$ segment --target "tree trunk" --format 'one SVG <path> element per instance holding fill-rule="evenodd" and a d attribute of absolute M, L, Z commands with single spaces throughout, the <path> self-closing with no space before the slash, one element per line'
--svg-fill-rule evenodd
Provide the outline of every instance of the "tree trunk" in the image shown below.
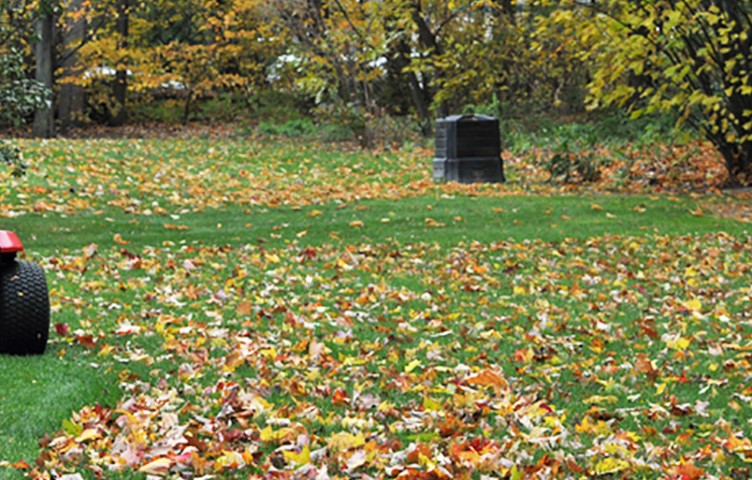
<path fill-rule="evenodd" d="M 498 2 L 502 15 L 507 19 L 510 24 L 516 24 L 516 0 L 498 0 Z"/>
<path fill-rule="evenodd" d="M 441 56 L 443 52 L 441 46 L 438 41 L 437 35 L 431 30 L 430 26 L 424 18 L 422 13 L 420 1 L 411 3 L 411 17 L 417 29 L 419 43 L 423 50 L 431 50 L 431 55 L 435 57 Z M 443 101 L 436 106 L 438 115 L 443 118 L 449 114 L 449 109 L 447 103 Z M 428 96 L 433 99 L 433 93 L 429 85 L 430 81 L 424 78 L 424 88 L 430 92 Z M 437 79 L 440 79 L 442 75 L 441 69 L 437 69 L 436 74 Z"/>
<path fill-rule="evenodd" d="M 66 82 L 61 85 L 58 106 L 58 113 L 61 129 L 65 131 L 78 124 L 78 120 L 84 115 L 85 101 L 85 95 L 83 87 L 74 83 Z M 86 32 L 86 23 L 83 17 L 68 24 L 63 40 L 64 51 L 62 63 L 64 77 L 71 78 L 80 73 L 80 67 L 76 50 L 84 40 Z M 83 0 L 72 0 L 68 7 L 71 12 L 79 11 L 82 7 Z"/>
<path fill-rule="evenodd" d="M 125 124 L 127 117 L 126 103 L 127 97 L 127 82 L 128 76 L 127 63 L 127 57 L 124 56 L 119 59 L 116 69 L 115 80 L 113 87 L 114 106 L 111 118 L 109 124 L 112 126 L 121 126 Z M 118 0 L 116 5 L 117 11 L 116 30 L 119 40 L 119 49 L 124 50 L 128 48 L 129 22 L 129 0 Z"/>
<path fill-rule="evenodd" d="M 52 91 L 54 86 L 54 32 L 54 13 L 49 3 L 43 2 L 40 6 L 41 12 L 36 24 L 38 39 L 35 49 L 36 59 L 36 80 Z M 55 121 L 53 105 L 54 101 L 50 101 L 45 108 L 38 109 L 35 113 L 32 131 L 34 136 L 42 138 L 52 138 L 55 134 Z"/>
<path fill-rule="evenodd" d="M 409 47 L 404 41 L 400 41 L 397 47 L 397 58 L 394 60 L 401 76 L 407 81 L 411 99 L 419 119 L 422 135 L 429 137 L 433 131 L 433 122 L 430 114 L 431 94 L 427 86 L 421 86 L 420 82 L 415 72 L 409 71 L 405 71 L 410 63 L 409 55 L 410 51 Z"/>
<path fill-rule="evenodd" d="M 190 119 L 191 107 L 193 99 L 193 91 L 190 89 L 188 89 L 183 109 L 182 119 L 181 121 L 182 125 L 187 125 Z"/>
<path fill-rule="evenodd" d="M 724 158 L 729 177 L 725 186 L 731 188 L 744 187 L 748 187 L 752 186 L 752 142 L 737 143 L 733 144 L 726 142 L 720 144 L 716 141 L 714 143 Z"/>

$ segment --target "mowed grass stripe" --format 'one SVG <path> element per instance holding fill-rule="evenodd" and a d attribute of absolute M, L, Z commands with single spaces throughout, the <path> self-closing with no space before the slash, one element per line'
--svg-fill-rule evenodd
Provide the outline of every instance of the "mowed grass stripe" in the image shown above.
<path fill-rule="evenodd" d="M 620 196 L 590 197 L 555 197 L 513 196 L 497 198 L 459 196 L 452 198 L 420 197 L 403 199 L 399 201 L 373 200 L 347 204 L 327 204 L 313 207 L 247 208 L 231 207 L 177 215 L 127 215 L 115 210 L 100 214 L 64 216 L 51 213 L 22 215 L 4 222 L 5 226 L 21 234 L 30 256 L 79 249 L 92 243 L 105 247 L 109 245 L 160 246 L 164 242 L 180 242 L 219 245 L 263 244 L 269 247 L 282 247 L 292 243 L 300 245 L 379 243 L 386 241 L 406 243 L 436 243 L 444 245 L 473 241 L 485 243 L 502 240 L 519 241 L 529 239 L 557 242 L 567 238 L 584 238 L 607 235 L 685 235 L 722 231 L 732 234 L 741 234 L 751 229 L 747 223 L 700 214 L 702 202 L 688 198 L 672 199 L 664 197 Z"/>

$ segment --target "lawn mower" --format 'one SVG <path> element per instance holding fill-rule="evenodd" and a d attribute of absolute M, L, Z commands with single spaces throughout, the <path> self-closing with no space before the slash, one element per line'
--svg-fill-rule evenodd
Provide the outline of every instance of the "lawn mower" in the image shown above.
<path fill-rule="evenodd" d="M 35 263 L 16 259 L 17 254 L 25 249 L 16 233 L 0 230 L 0 354 L 27 355 L 44 354 L 49 334 L 50 316 L 50 308 L 48 292 L 45 276 L 40 266 Z"/>

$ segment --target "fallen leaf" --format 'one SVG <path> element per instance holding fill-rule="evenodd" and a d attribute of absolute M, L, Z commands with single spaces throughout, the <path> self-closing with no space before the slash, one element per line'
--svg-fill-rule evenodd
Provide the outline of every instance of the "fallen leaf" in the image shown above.
<path fill-rule="evenodd" d="M 138 471 L 150 475 L 164 476 L 168 474 L 170 469 L 174 463 L 173 461 L 167 458 L 160 458 L 155 460 L 154 460 L 141 467 Z"/>

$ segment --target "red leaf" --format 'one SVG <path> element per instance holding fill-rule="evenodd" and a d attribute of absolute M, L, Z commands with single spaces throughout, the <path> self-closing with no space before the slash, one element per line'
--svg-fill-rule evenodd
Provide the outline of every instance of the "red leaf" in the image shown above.
<path fill-rule="evenodd" d="M 54 327 L 57 334 L 61 336 L 64 336 L 68 334 L 69 330 L 69 326 L 66 324 L 60 322 L 56 322 Z"/>

